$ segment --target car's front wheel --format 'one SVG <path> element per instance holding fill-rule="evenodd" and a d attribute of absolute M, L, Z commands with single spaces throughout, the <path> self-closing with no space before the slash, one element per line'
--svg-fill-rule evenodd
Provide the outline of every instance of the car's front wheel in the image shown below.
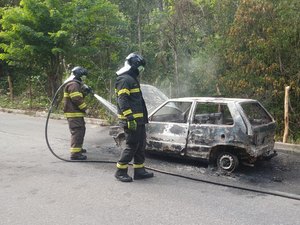
<path fill-rule="evenodd" d="M 232 172 L 237 169 L 239 164 L 239 160 L 237 156 L 234 154 L 230 152 L 222 152 L 218 155 L 217 160 L 217 166 L 219 170 L 228 172 Z"/>

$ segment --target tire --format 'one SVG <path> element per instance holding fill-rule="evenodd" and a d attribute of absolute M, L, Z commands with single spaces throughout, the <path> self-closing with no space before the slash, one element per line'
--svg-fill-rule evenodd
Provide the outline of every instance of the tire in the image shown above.
<path fill-rule="evenodd" d="M 239 161 L 238 157 L 234 154 L 229 152 L 222 152 L 218 155 L 217 160 L 217 166 L 219 170 L 228 172 L 232 172 L 237 169 L 239 165 Z"/>

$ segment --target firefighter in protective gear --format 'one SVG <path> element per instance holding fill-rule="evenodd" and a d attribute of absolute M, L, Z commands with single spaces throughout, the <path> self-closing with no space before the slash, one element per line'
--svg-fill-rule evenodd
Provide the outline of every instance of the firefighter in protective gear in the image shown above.
<path fill-rule="evenodd" d="M 88 156 L 81 154 L 86 152 L 86 150 L 82 148 L 86 129 L 85 124 L 84 116 L 86 115 L 87 106 L 85 102 L 84 103 L 84 98 L 88 93 L 92 93 L 92 89 L 86 85 L 82 82 L 82 78 L 88 74 L 88 71 L 84 68 L 78 66 L 73 68 L 70 77 L 66 80 L 65 84 L 64 93 L 64 114 L 67 119 L 71 136 L 71 141 L 70 154 L 71 152 L 70 160 L 86 160 Z"/>
<path fill-rule="evenodd" d="M 145 159 L 145 153 L 146 137 L 145 124 L 148 123 L 148 114 L 144 99 L 143 98 L 138 79 L 138 75 L 144 70 L 145 60 L 139 54 L 131 53 L 126 58 L 125 64 L 120 70 L 116 72 L 117 76 L 115 84 L 115 88 L 117 99 L 117 104 L 118 116 L 120 123 L 124 130 L 126 141 L 126 147 L 122 152 L 119 160 L 117 163 L 117 170 L 114 177 L 123 182 L 132 182 L 132 177 L 128 175 L 128 164 L 133 158 L 134 178 L 135 180 L 149 178 L 153 177 L 153 173 L 146 172 L 144 165 Z"/>

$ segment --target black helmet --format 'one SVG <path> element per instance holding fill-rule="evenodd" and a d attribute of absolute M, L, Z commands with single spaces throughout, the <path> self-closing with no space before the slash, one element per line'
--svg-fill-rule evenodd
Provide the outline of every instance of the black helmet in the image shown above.
<path fill-rule="evenodd" d="M 72 71 L 73 75 L 77 78 L 79 78 L 88 74 L 87 68 L 86 70 L 85 68 L 78 66 L 77 66 L 73 68 Z"/>
<path fill-rule="evenodd" d="M 132 53 L 127 56 L 123 67 L 116 72 L 117 75 L 120 75 L 126 73 L 132 69 L 135 69 L 139 71 L 139 72 L 143 71 L 144 67 L 146 64 L 146 63 L 143 57 L 140 55 L 136 53 Z"/>
<path fill-rule="evenodd" d="M 129 54 L 126 58 L 126 61 L 127 59 L 129 65 L 134 68 L 137 68 L 141 66 L 145 67 L 146 63 L 144 59 L 141 55 L 134 53 Z"/>

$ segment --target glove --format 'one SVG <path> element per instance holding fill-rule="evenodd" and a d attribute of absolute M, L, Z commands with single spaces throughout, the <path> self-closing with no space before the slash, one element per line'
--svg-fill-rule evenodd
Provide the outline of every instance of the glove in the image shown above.
<path fill-rule="evenodd" d="M 127 124 L 129 130 L 135 131 L 137 128 L 137 124 L 135 120 L 130 120 L 132 121 L 128 121 Z"/>
<path fill-rule="evenodd" d="M 128 120 L 127 123 L 128 129 L 134 131 L 137 129 L 137 123 L 135 119 L 131 119 L 133 120 Z"/>
<path fill-rule="evenodd" d="M 87 94 L 93 94 L 94 93 L 92 88 L 85 84 L 83 84 L 82 87 L 83 91 Z"/>

